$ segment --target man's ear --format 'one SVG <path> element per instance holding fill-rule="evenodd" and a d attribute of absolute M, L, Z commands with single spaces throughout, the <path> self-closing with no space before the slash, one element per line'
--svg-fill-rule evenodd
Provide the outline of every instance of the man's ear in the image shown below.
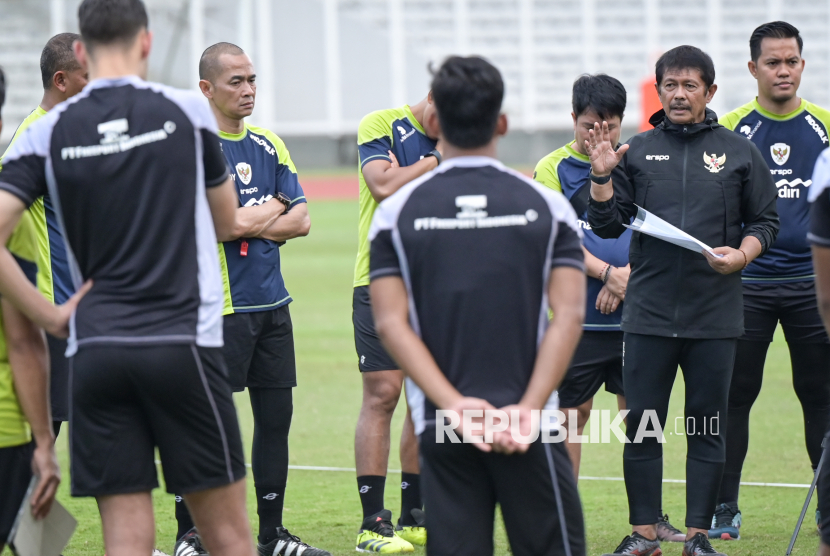
<path fill-rule="evenodd" d="M 427 98 L 429 104 L 434 104 L 433 94 L 432 90 L 430 90 Z"/>
<path fill-rule="evenodd" d="M 441 135 L 440 124 L 439 118 L 436 110 L 430 110 L 427 119 L 425 123 L 425 129 L 427 137 L 438 137 Z"/>
<path fill-rule="evenodd" d="M 749 70 L 749 71 L 754 78 L 757 79 L 757 66 L 755 62 L 751 60 L 746 64 Z"/>
<path fill-rule="evenodd" d="M 65 93 L 67 88 L 66 81 L 67 81 L 65 71 L 64 73 L 62 70 L 55 73 L 52 78 L 52 86 L 63 93 Z"/>
<path fill-rule="evenodd" d="M 152 44 L 153 35 L 151 31 L 145 29 L 143 34 L 140 39 L 141 41 L 141 54 L 142 60 L 149 58 L 150 53 Z"/>
<path fill-rule="evenodd" d="M 495 136 L 503 136 L 507 134 L 508 130 L 508 119 L 506 114 L 501 113 L 497 121 L 496 132 Z"/>
<path fill-rule="evenodd" d="M 712 84 L 707 92 L 706 100 L 707 104 L 711 101 L 715 94 L 718 88 L 717 84 Z"/>
<path fill-rule="evenodd" d="M 211 82 L 207 80 L 203 79 L 198 82 L 199 88 L 204 96 L 209 99 L 212 99 L 213 95 L 213 86 Z"/>

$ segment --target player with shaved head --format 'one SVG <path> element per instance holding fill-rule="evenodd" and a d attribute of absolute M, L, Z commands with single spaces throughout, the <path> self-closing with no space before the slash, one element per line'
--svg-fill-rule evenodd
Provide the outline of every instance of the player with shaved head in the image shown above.
<path fill-rule="evenodd" d="M 292 323 L 288 305 L 292 300 L 285 286 L 280 269 L 280 246 L 290 239 L 309 234 L 310 222 L 306 201 L 293 163 L 283 141 L 270 130 L 250 125 L 244 120 L 255 110 L 256 76 L 252 60 L 237 45 L 221 42 L 206 49 L 199 62 L 200 89 L 209 102 L 218 123 L 220 141 L 238 193 L 237 224 L 230 239 L 219 245 L 219 257 L 225 291 L 224 310 L 224 352 L 233 391 L 248 389 L 254 418 L 252 464 L 259 519 L 258 553 L 263 556 L 295 555 L 310 556 L 329 556 L 328 552 L 309 546 L 283 527 L 282 517 L 288 469 L 288 436 L 293 412 L 292 389 L 297 385 Z M 191 556 L 205 553 L 184 502 L 177 496 L 176 512 L 179 528 L 176 556 Z"/>

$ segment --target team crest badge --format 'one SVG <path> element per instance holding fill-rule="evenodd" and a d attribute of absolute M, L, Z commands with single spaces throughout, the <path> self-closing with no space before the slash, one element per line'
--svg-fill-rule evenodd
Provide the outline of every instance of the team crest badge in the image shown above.
<path fill-rule="evenodd" d="M 782 165 L 786 163 L 790 155 L 791 150 L 790 146 L 784 143 L 776 143 L 770 146 L 770 150 L 773 161 L 778 165 Z"/>
<path fill-rule="evenodd" d="M 720 172 L 723 168 L 725 164 L 726 158 L 726 153 L 719 157 L 715 154 L 710 155 L 705 152 L 703 154 L 703 159 L 707 169 L 712 173 L 716 173 Z"/>
<path fill-rule="evenodd" d="M 243 184 L 248 185 L 252 178 L 252 169 L 249 163 L 242 163 L 236 164 L 236 171 L 239 177 Z"/>

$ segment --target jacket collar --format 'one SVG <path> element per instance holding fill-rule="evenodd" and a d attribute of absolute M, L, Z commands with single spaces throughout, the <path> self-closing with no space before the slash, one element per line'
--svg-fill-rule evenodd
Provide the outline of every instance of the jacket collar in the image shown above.
<path fill-rule="evenodd" d="M 702 132 L 720 127 L 716 113 L 712 110 L 707 108 L 705 112 L 705 118 L 703 122 L 694 124 L 676 124 L 670 121 L 662 109 L 651 116 L 649 123 L 656 128 L 660 128 L 667 132 L 688 136 L 696 135 Z"/>

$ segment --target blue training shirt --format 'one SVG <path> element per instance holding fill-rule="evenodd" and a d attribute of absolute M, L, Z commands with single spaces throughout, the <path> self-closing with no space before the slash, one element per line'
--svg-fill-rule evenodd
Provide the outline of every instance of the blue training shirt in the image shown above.
<path fill-rule="evenodd" d="M 777 208 L 780 220 L 780 228 L 777 238 L 767 252 L 753 261 L 742 273 L 743 283 L 788 283 L 814 280 L 814 274 L 810 246 L 807 240 L 809 225 L 809 214 L 808 189 L 812 183 L 811 178 L 816 161 L 828 144 L 828 130 L 830 126 L 830 112 L 802 99 L 799 109 L 785 115 L 776 115 L 765 110 L 754 100 L 719 119 L 721 124 L 754 142 L 761 152 L 769 167 L 778 190 Z"/>
<path fill-rule="evenodd" d="M 584 185 L 588 183 L 591 167 L 588 157 L 573 149 L 574 141 L 542 158 L 534 170 L 534 179 L 546 186 L 562 193 L 569 199 Z M 625 267 L 629 262 L 629 249 L 632 232 L 629 228 L 617 239 L 602 239 L 595 234 L 588 223 L 586 212 L 578 216 L 578 224 L 583 231 L 583 245 L 595 257 L 615 267 Z M 603 285 L 600 279 L 587 276 L 587 304 L 584 331 L 619 331 L 623 306 L 622 302 L 614 313 L 604 315 L 595 306 L 597 297 Z"/>
<path fill-rule="evenodd" d="M 249 207 L 263 204 L 281 192 L 287 195 L 292 201 L 288 211 L 297 204 L 307 202 L 299 182 L 296 170 L 283 141 L 275 134 L 268 130 L 246 124 L 244 132 L 237 134 L 219 133 L 221 146 L 231 171 L 241 207 Z M 221 243 L 219 247 L 219 257 L 225 291 L 224 314 L 264 311 L 286 305 L 292 301 L 281 274 L 279 245 L 274 241 L 257 238 L 242 238 L 238 240 Z M 242 241 L 247 241 L 247 255 L 243 256 Z"/>

